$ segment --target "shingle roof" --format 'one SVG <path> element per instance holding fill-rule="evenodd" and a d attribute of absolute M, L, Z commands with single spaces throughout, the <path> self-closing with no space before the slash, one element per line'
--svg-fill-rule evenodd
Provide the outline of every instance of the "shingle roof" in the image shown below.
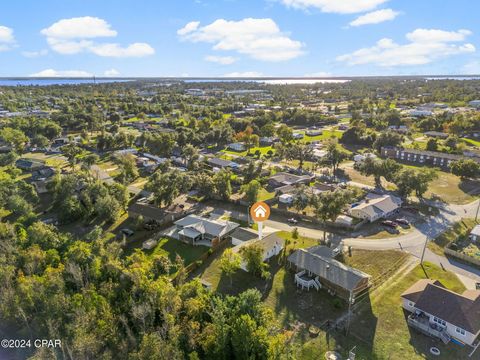
<path fill-rule="evenodd" d="M 258 238 L 258 234 L 253 230 L 245 228 L 237 228 L 231 235 L 233 239 L 234 238 L 244 241 L 254 240 L 254 239 Z"/>
<path fill-rule="evenodd" d="M 443 286 L 438 280 L 422 279 L 413 284 L 410 288 L 409 288 L 402 293 L 401 297 L 416 303 L 419 298 L 427 285 L 430 284 L 434 284 L 438 286 Z"/>
<path fill-rule="evenodd" d="M 335 284 L 349 291 L 356 289 L 360 282 L 365 279 L 371 276 L 359 270 L 350 267 L 336 260 L 315 254 L 316 247 L 308 249 L 299 249 L 294 252 L 288 257 L 288 261 L 294 264 L 299 268 L 306 270 L 318 276 L 327 280 L 331 283 Z"/>
<path fill-rule="evenodd" d="M 418 309 L 444 320 L 449 323 L 459 327 L 475 335 L 480 329 L 480 290 L 476 291 L 476 295 L 473 291 L 468 291 L 463 295 L 458 294 L 435 283 L 427 283 L 417 300 L 415 306 Z"/>
<path fill-rule="evenodd" d="M 209 219 L 205 218 L 195 215 L 189 215 L 177 221 L 176 220 L 175 224 L 184 228 L 191 228 L 203 234 L 207 233 L 210 235 L 219 237 L 223 236 L 233 230 L 239 226 L 237 223 L 228 221 L 216 220 Z"/>

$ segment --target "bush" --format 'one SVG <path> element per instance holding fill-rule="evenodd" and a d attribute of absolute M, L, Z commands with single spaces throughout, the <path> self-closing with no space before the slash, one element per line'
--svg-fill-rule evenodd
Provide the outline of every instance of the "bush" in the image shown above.
<path fill-rule="evenodd" d="M 336 309 L 338 309 L 342 308 L 342 301 L 340 299 L 336 298 L 333 300 L 333 304 Z"/>

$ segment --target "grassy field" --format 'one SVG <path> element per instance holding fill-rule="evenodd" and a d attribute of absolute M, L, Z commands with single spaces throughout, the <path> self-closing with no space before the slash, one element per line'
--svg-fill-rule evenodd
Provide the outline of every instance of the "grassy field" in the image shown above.
<path fill-rule="evenodd" d="M 480 147 L 480 141 L 471 139 L 469 138 L 462 138 L 461 140 L 468 144 L 469 145 L 473 146 Z"/>
<path fill-rule="evenodd" d="M 261 156 L 262 155 L 267 155 L 267 154 L 270 150 L 274 153 L 275 151 L 272 146 L 267 146 L 263 147 L 252 147 L 250 150 L 250 154 L 255 154 L 257 150 L 260 151 Z M 226 150 L 221 150 L 225 153 L 244 157 L 245 156 L 247 155 L 247 150 L 239 152 L 240 151 L 235 151 L 228 149 L 224 149 Z"/>
<path fill-rule="evenodd" d="M 454 242 L 459 238 L 466 238 L 470 230 L 474 227 L 475 223 L 474 219 L 462 219 L 461 221 L 456 223 L 449 229 L 432 241 L 429 242 L 427 246 L 433 252 L 439 255 L 444 255 L 444 249 L 449 243 Z"/>
<path fill-rule="evenodd" d="M 169 257 L 171 261 L 175 261 L 177 255 L 181 257 L 184 261 L 185 266 L 186 266 L 196 261 L 203 255 L 207 252 L 209 248 L 205 246 L 196 246 L 190 245 L 174 239 L 162 238 L 154 249 L 145 251 L 149 256 L 160 255 L 164 255 Z"/>
<path fill-rule="evenodd" d="M 353 250 L 351 257 L 345 254 L 343 259 L 344 263 L 354 268 L 356 268 L 372 276 L 372 279 L 378 278 L 394 265 L 398 268 L 408 257 L 407 253 L 395 250 L 372 251 L 364 250 Z"/>
<path fill-rule="evenodd" d="M 342 131 L 334 130 L 323 130 L 322 134 L 321 135 L 313 136 L 309 136 L 305 135 L 305 137 L 301 140 L 302 142 L 323 141 L 332 138 L 339 138 L 341 137 L 343 133 Z M 305 134 L 305 132 L 301 130 L 301 133 Z"/>

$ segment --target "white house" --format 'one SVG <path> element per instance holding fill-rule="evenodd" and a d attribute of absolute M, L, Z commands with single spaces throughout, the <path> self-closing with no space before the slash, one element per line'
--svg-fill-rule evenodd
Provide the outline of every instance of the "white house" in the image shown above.
<path fill-rule="evenodd" d="M 288 194 L 283 194 L 278 197 L 278 200 L 280 203 L 289 205 L 293 203 L 294 197 L 292 194 L 290 194 L 286 193 Z"/>
<path fill-rule="evenodd" d="M 402 203 L 401 199 L 397 197 L 390 195 L 384 195 L 380 196 L 372 193 L 367 195 L 366 199 L 354 206 L 349 210 L 350 215 L 356 218 L 361 219 L 367 219 L 370 223 L 382 218 L 385 218 L 394 213 L 399 209 Z"/>
<path fill-rule="evenodd" d="M 476 225 L 471 231 L 469 235 L 469 237 L 472 241 L 476 241 L 480 240 L 480 225 Z"/>
<path fill-rule="evenodd" d="M 234 151 L 236 151 L 241 152 L 246 150 L 246 148 L 244 144 L 242 143 L 232 143 L 228 145 L 228 148 Z"/>
<path fill-rule="evenodd" d="M 354 155 L 354 160 L 357 164 L 357 162 L 361 162 L 368 158 L 375 159 L 378 157 L 375 154 L 371 153 L 365 153 L 363 154 L 358 154 Z"/>
<path fill-rule="evenodd" d="M 407 311 L 411 313 L 408 318 L 408 325 L 417 330 L 427 335 L 441 339 L 445 343 L 453 342 L 459 344 L 473 345 L 480 332 L 480 290 L 467 290 L 461 295 L 447 289 L 438 281 L 427 279 L 421 279 L 401 294 L 402 302 L 402 307 Z"/>
<path fill-rule="evenodd" d="M 245 241 L 238 245 L 233 248 L 233 252 L 241 253 L 242 248 L 247 246 L 254 245 L 260 245 L 263 249 L 263 260 L 264 262 L 277 255 L 283 250 L 284 244 L 284 239 L 280 238 L 276 233 L 272 233 L 260 239 Z M 241 266 L 242 270 L 247 271 L 246 263 L 242 262 Z"/>
<path fill-rule="evenodd" d="M 469 106 L 479 109 L 477 108 L 480 108 L 480 100 L 473 100 L 469 102 Z"/>

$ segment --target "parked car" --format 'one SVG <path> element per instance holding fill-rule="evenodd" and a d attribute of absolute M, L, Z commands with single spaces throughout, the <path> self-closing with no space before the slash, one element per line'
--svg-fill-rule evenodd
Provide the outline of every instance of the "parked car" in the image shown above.
<path fill-rule="evenodd" d="M 397 218 L 399 219 L 395 219 L 395 222 L 398 224 L 409 226 L 410 224 L 410 223 L 407 219 L 401 218 Z"/>
<path fill-rule="evenodd" d="M 382 225 L 392 228 L 397 228 L 398 226 L 399 225 L 395 222 L 390 220 L 386 220 L 382 222 Z"/>
<path fill-rule="evenodd" d="M 124 228 L 120 230 L 121 234 L 126 235 L 124 236 L 129 237 L 133 235 L 134 233 L 134 231 L 128 228 Z"/>
<path fill-rule="evenodd" d="M 298 220 L 294 218 L 290 218 L 286 221 L 288 221 L 288 223 L 293 224 L 297 224 L 298 222 Z"/>

